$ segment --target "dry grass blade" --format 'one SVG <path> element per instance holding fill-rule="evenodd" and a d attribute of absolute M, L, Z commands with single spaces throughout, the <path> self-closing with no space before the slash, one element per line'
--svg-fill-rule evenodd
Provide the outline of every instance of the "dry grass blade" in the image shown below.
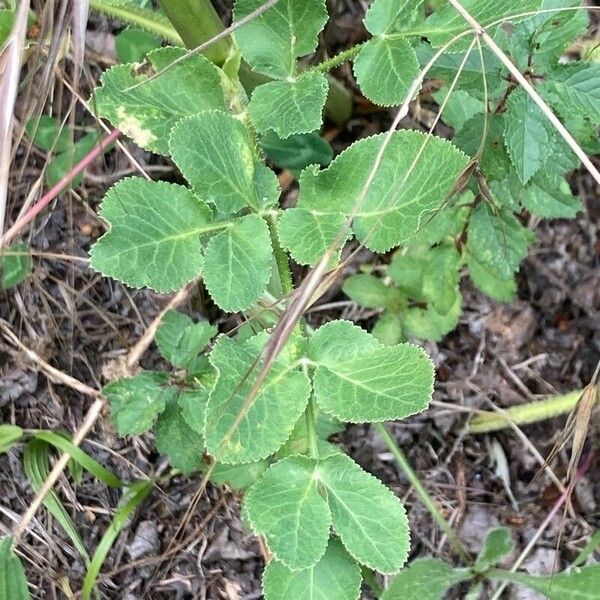
<path fill-rule="evenodd" d="M 0 237 L 4 230 L 4 223 L 6 211 L 8 179 L 9 174 L 13 123 L 13 110 L 17 94 L 23 49 L 27 26 L 27 21 L 29 10 L 29 0 L 21 0 L 11 34 L 0 53 L 0 202 Z"/>

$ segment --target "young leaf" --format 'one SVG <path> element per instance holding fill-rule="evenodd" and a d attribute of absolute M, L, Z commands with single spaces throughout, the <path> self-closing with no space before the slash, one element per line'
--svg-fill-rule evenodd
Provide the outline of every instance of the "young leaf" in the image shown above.
<path fill-rule="evenodd" d="M 346 455 L 337 454 L 320 462 L 318 470 L 320 479 L 327 495 L 327 499 L 331 512 L 333 526 L 345 547 L 357 561 L 382 573 L 393 573 L 398 571 L 406 561 L 410 544 L 408 522 L 404 507 L 398 498 L 376 478 L 363 470 Z"/>
<path fill-rule="evenodd" d="M 372 341 L 365 345 L 351 343 L 355 341 L 343 337 L 348 326 L 343 322 L 333 322 L 320 328 L 314 335 L 309 348 L 310 359 L 317 367 L 314 377 L 314 393 L 319 406 L 325 411 L 344 421 L 357 422 L 376 422 L 402 418 L 422 411 L 428 406 L 433 390 L 433 364 L 422 348 L 409 344 L 402 344 L 392 347 L 374 346 Z M 328 341 L 337 339 L 346 339 L 346 353 L 341 357 L 335 346 L 330 352 Z"/>
<path fill-rule="evenodd" d="M 383 106 L 392 106 L 403 102 L 414 80 L 419 76 L 420 68 L 415 51 L 407 39 L 382 36 L 376 36 L 362 47 L 354 62 L 354 72 L 356 79 L 363 94 L 374 103 Z"/>
<path fill-rule="evenodd" d="M 232 222 L 232 226 L 211 238 L 206 249 L 204 271 L 204 282 L 214 301 L 224 310 L 234 312 L 247 309 L 263 295 L 270 278 L 272 263 L 272 250 L 269 229 L 264 219 L 255 215 L 248 215 Z"/>
<path fill-rule="evenodd" d="M 213 469 L 210 476 L 210 480 L 217 485 L 227 485 L 235 490 L 242 491 L 247 489 L 258 481 L 269 467 L 268 460 L 262 460 L 256 462 L 238 465 L 217 464 Z"/>
<path fill-rule="evenodd" d="M 555 135 L 553 127 L 539 108 L 521 87 L 511 93 L 506 104 L 507 109 L 504 119 L 505 126 L 504 137 L 507 150 L 521 182 L 525 184 L 544 166 L 552 154 L 555 142 Z"/>
<path fill-rule="evenodd" d="M 97 89 L 91 105 L 97 107 L 100 116 L 106 118 L 141 147 L 162 154 L 168 154 L 169 134 L 174 125 L 183 117 L 194 115 L 202 111 L 218 109 L 227 110 L 218 68 L 199 53 L 166 70 L 160 77 L 132 89 L 128 89 L 149 78 L 134 65 L 119 65 L 104 73 L 101 79 L 101 87 Z M 149 54 L 150 72 L 157 72 L 185 54 L 185 50 L 177 48 L 161 48 Z"/>
<path fill-rule="evenodd" d="M 46 181 L 49 186 L 54 186 L 69 172 L 72 167 L 84 158 L 99 142 L 98 132 L 92 132 L 85 135 L 74 144 L 68 146 L 66 150 L 56 156 L 49 162 L 45 172 Z M 84 173 L 80 173 L 69 182 L 70 187 L 74 188 L 80 185 L 84 177 Z"/>
<path fill-rule="evenodd" d="M 444 335 L 455 329 L 459 321 L 462 308 L 462 296 L 458 291 L 453 295 L 454 303 L 444 315 L 439 312 L 432 306 L 428 306 L 427 308 L 413 307 L 407 310 L 403 317 L 403 322 L 405 333 L 418 338 L 435 341 L 441 341 Z"/>
<path fill-rule="evenodd" d="M 322 166 L 328 166 L 333 159 L 333 150 L 329 142 L 315 133 L 293 135 L 285 139 L 279 137 L 272 131 L 264 135 L 260 141 L 262 148 L 277 167 L 299 171 L 312 164 L 318 164 Z"/>
<path fill-rule="evenodd" d="M 183 408 L 178 397 L 172 397 L 167 401 L 165 409 L 159 416 L 155 425 L 156 443 L 158 449 L 161 454 L 167 454 L 173 467 L 181 470 L 185 475 L 200 469 L 205 445 L 203 436 L 190 427 L 183 414 Z"/>
<path fill-rule="evenodd" d="M 259 203 L 256 188 L 254 184 L 255 160 L 248 129 L 235 117 L 223 112 L 213 111 L 201 113 L 179 121 L 172 131 L 169 145 L 171 156 L 198 196 L 214 205 L 218 212 L 226 214 L 235 213 L 247 207 L 258 209 Z"/>
<path fill-rule="evenodd" d="M 103 388 L 103 393 L 107 398 L 111 405 L 112 420 L 119 435 L 139 435 L 150 430 L 159 414 L 165 410 L 166 404 L 176 396 L 177 388 L 168 385 L 168 378 L 166 374 L 152 371 L 153 372 L 143 372 L 131 378 L 112 381 Z"/>
<path fill-rule="evenodd" d="M 263 590 L 266 600 L 279 600 L 286 598 L 297 600 L 309 600 L 333 598 L 337 600 L 358 600 L 360 592 L 361 576 L 360 567 L 356 562 L 347 552 L 339 541 L 331 538 L 326 552 L 316 564 L 306 569 L 293 571 L 283 563 L 275 559 L 271 560 L 266 567 L 263 576 Z"/>
<path fill-rule="evenodd" d="M 20 427 L 8 424 L 0 424 L 0 454 L 7 452 L 23 438 L 25 432 Z"/>
<path fill-rule="evenodd" d="M 36 146 L 48 152 L 60 153 L 68 150 L 70 143 L 70 135 L 69 128 L 65 126 L 61 128 L 61 121 L 48 115 L 43 114 L 36 118 L 32 118 L 27 121 L 25 125 L 25 129 L 28 135 Z"/>
<path fill-rule="evenodd" d="M 30 596 L 24 569 L 20 560 L 13 550 L 12 545 L 13 541 L 12 537 L 7 536 L 0 540 L 0 599 L 5 600 L 30 600 Z"/>
<path fill-rule="evenodd" d="M 296 65 L 297 59 L 313 52 L 317 45 L 317 37 L 327 21 L 328 16 L 324 0 L 280 0 L 277 4 L 236 31 L 235 37 L 244 58 L 257 72 L 279 79 L 284 79 L 296 73 Z M 263 5 L 263 0 L 236 0 L 233 20 L 238 21 Z"/>
<path fill-rule="evenodd" d="M 320 73 L 309 73 L 284 81 L 274 81 L 261 85 L 254 90 L 248 108 L 251 119 L 258 132 L 263 134 L 272 129 L 280 137 L 284 139 L 294 134 L 309 133 L 321 128 L 323 108 L 327 99 L 328 83 L 324 75 Z"/>
<path fill-rule="evenodd" d="M 141 29 L 127 28 L 119 33 L 115 38 L 115 47 L 118 60 L 122 63 L 130 63 L 141 62 L 149 52 L 160 47 L 161 43 L 159 38 L 152 34 Z"/>
<path fill-rule="evenodd" d="M 393 346 L 403 342 L 403 320 L 401 316 L 392 312 L 385 312 L 376 322 L 372 330 L 372 334 L 383 346 Z"/>
<path fill-rule="evenodd" d="M 174 310 L 170 310 L 164 316 L 156 332 L 155 340 L 162 356 L 178 368 L 188 368 L 197 358 L 200 352 L 207 346 L 209 342 L 218 332 L 217 328 L 205 321 L 194 323 L 190 317 Z"/>
<path fill-rule="evenodd" d="M 384 252 L 408 239 L 436 213 L 443 204 L 468 160 L 466 156 L 445 140 L 413 131 L 399 131 L 394 133 L 384 153 L 378 169 L 357 211 L 353 225 L 356 236 L 370 249 L 377 252 Z M 314 168 L 307 168 L 301 175 L 298 207 L 309 211 L 319 220 L 325 215 L 344 213 L 348 215 L 352 213 L 372 170 L 384 136 L 378 135 L 358 141 L 337 157 L 328 168 L 320 171 Z M 294 239 L 292 254 L 302 251 L 296 248 L 301 240 Z M 315 243 L 309 238 L 301 241 L 302 244 Z"/>
<path fill-rule="evenodd" d="M 508 277 L 501 277 L 497 270 L 486 264 L 481 262 L 473 255 L 469 254 L 467 258 L 467 263 L 469 270 L 469 274 L 475 285 L 484 293 L 494 299 L 503 302 L 510 302 L 515 296 L 517 291 L 517 287 L 514 275 L 512 274 Z"/>
<path fill-rule="evenodd" d="M 178 185 L 132 177 L 123 180 L 110 188 L 101 205 L 100 214 L 110 225 L 110 230 L 98 240 L 90 252 L 91 264 L 94 269 L 134 287 L 149 287 L 161 292 L 173 291 L 180 288 L 199 274 L 203 265 L 200 242 L 200 235 L 228 226 L 212 223 L 211 209 L 186 188 Z"/>
<path fill-rule="evenodd" d="M 505 527 L 498 527 L 488 532 L 481 550 L 474 564 L 473 569 L 475 573 L 485 573 L 490 567 L 494 566 L 504 558 L 507 554 L 511 552 L 514 547 L 514 543 L 510 529 Z"/>
<path fill-rule="evenodd" d="M 343 285 L 343 292 L 353 301 L 361 306 L 374 309 L 385 308 L 387 304 L 390 290 L 381 279 L 369 274 L 356 274 L 346 279 Z"/>
<path fill-rule="evenodd" d="M 454 585 L 472 577 L 468 569 L 456 569 L 439 559 L 425 558 L 415 560 L 406 568 L 401 571 L 381 597 L 381 600 L 403 600 L 408 597 L 423 598 L 429 600 L 442 600 L 447 590 Z"/>
<path fill-rule="evenodd" d="M 461 263 L 461 256 L 454 246 L 441 245 L 428 250 L 427 263 L 423 272 L 422 294 L 437 312 L 442 315 L 448 314 L 456 303 L 456 298 L 461 294 L 458 288 L 459 280 L 459 270 Z"/>
<path fill-rule="evenodd" d="M 0 255 L 0 288 L 6 290 L 17 285 L 26 279 L 32 269 L 32 262 L 27 244 L 23 243 L 17 243 L 5 249 Z"/>
<path fill-rule="evenodd" d="M 293 429 L 294 425 L 306 408 L 310 391 L 310 384 L 305 374 L 286 356 L 280 355 L 257 395 L 248 403 L 249 394 L 253 381 L 254 368 L 265 340 L 265 335 L 240 343 L 226 337 L 219 338 L 210 356 L 210 361 L 219 373 L 215 387 L 211 392 L 207 407 L 205 437 L 208 450 L 218 461 L 230 464 L 239 464 L 265 458 L 274 452 L 286 441 Z"/>
<path fill-rule="evenodd" d="M 319 492 L 320 466 L 316 459 L 300 456 L 293 456 L 279 461 L 270 467 L 263 476 L 248 492 L 245 499 L 245 510 L 255 531 L 265 536 L 270 550 L 277 559 L 293 570 L 306 568 L 316 564 L 326 551 L 331 523 L 331 516 L 327 501 Z"/>

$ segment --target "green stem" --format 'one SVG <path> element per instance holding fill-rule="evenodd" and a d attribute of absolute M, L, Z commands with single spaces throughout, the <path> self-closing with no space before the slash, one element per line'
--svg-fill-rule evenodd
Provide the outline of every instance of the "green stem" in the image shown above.
<path fill-rule="evenodd" d="M 480 413 L 472 419 L 469 425 L 469 433 L 474 434 L 487 433 L 508 428 L 513 424 L 518 425 L 524 425 L 537 422 L 570 413 L 577 404 L 583 392 L 581 389 L 566 394 L 550 397 L 545 399 L 511 407 L 500 412 L 488 412 Z"/>
<path fill-rule="evenodd" d="M 364 45 L 364 42 L 341 52 L 327 60 L 324 61 L 308 70 L 322 73 L 327 72 L 339 66 L 345 62 L 354 58 L 360 51 Z"/>
<path fill-rule="evenodd" d="M 283 294 L 286 295 L 290 294 L 293 290 L 293 281 L 286 252 L 282 249 L 277 233 L 277 227 L 275 218 L 273 215 L 269 214 L 267 218 L 273 249 Z"/>
<path fill-rule="evenodd" d="M 218 14 L 214 8 L 210 0 L 159 0 L 159 4 L 181 37 L 186 47 L 192 49 L 211 39 L 224 30 L 224 26 Z M 204 53 L 209 59 L 219 65 L 223 64 L 227 58 L 231 42 L 228 37 L 210 46 Z"/>
<path fill-rule="evenodd" d="M 388 448 L 393 455 L 400 469 L 414 489 L 420 499 L 442 531 L 446 534 L 449 544 L 461 558 L 465 563 L 470 564 L 471 560 L 470 554 L 450 525 L 446 520 L 436 503 L 422 484 L 416 473 L 412 468 L 408 460 L 400 448 L 384 423 L 374 423 L 373 426 L 380 435 Z"/>

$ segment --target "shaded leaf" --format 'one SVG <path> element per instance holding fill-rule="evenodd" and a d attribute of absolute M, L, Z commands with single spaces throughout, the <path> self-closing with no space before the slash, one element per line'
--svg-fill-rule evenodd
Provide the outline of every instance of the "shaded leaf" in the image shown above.
<path fill-rule="evenodd" d="M 30 596 L 24 569 L 20 560 L 12 549 L 13 537 L 5 537 L 0 540 L 0 599 L 5 600 L 30 600 Z"/>
<path fill-rule="evenodd" d="M 505 527 L 498 527 L 488 532 L 484 541 L 483 546 L 473 566 L 474 571 L 478 573 L 485 573 L 490 567 L 494 566 L 513 550 L 514 543 L 510 529 Z"/>
<path fill-rule="evenodd" d="M 141 62 L 148 53 L 160 47 L 161 43 L 160 39 L 148 32 L 139 29 L 131 28 L 126 28 L 115 37 L 115 44 L 117 57 L 120 62 L 125 63 L 130 63 Z"/>
<path fill-rule="evenodd" d="M 342 288 L 344 293 L 354 302 L 364 307 L 376 309 L 381 308 L 385 308 L 388 302 L 389 293 L 390 289 L 385 285 L 381 279 L 369 274 L 357 274 L 349 277 L 345 280 Z"/>
<path fill-rule="evenodd" d="M 0 255 L 0 288 L 7 290 L 15 286 L 25 280 L 32 270 L 32 261 L 29 252 L 29 248 L 27 244 L 23 243 L 18 243 L 4 249 Z"/>

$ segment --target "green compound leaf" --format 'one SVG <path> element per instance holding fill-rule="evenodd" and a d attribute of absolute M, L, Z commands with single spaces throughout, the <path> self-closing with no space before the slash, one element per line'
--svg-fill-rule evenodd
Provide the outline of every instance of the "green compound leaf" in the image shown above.
<path fill-rule="evenodd" d="M 279 79 L 284 79 L 296 73 L 297 59 L 313 52 L 317 45 L 317 37 L 327 21 L 328 16 L 324 0 L 280 0 L 277 4 L 236 31 L 234 35 L 244 58 L 257 72 Z M 263 5 L 263 0 L 236 0 L 233 20 L 238 21 Z"/>
<path fill-rule="evenodd" d="M 552 154 L 555 144 L 555 135 L 553 127 L 536 104 L 526 92 L 520 88 L 512 92 L 506 103 L 507 109 L 504 119 L 505 126 L 504 133 L 504 138 L 507 150 L 521 182 L 525 184 L 545 165 Z"/>
<path fill-rule="evenodd" d="M 549 73 L 547 79 L 540 87 L 540 91 L 561 114 L 578 114 L 589 119 L 596 124 L 600 124 L 600 64 L 596 63 L 581 62 L 575 64 L 557 67 Z"/>
<path fill-rule="evenodd" d="M 256 188 L 254 184 L 255 161 L 248 129 L 234 116 L 221 112 L 214 111 L 202 113 L 180 121 L 172 130 L 169 146 L 172 157 L 196 194 L 204 200 L 213 204 L 220 213 L 235 213 L 247 207 L 258 208 L 259 204 Z"/>
<path fill-rule="evenodd" d="M 500 527 L 490 530 L 486 537 L 482 548 L 474 564 L 473 569 L 476 573 L 485 573 L 490 567 L 494 566 L 513 550 L 514 543 L 510 529 L 505 527 Z"/>
<path fill-rule="evenodd" d="M 248 400 L 256 372 L 255 365 L 266 339 L 265 335 L 239 343 L 226 337 L 219 339 L 210 355 L 210 361 L 219 373 L 215 387 L 211 392 L 207 408 L 205 435 L 208 450 L 218 461 L 230 464 L 250 462 L 267 457 L 278 449 L 289 437 L 297 420 L 306 408 L 310 391 L 310 383 L 306 375 L 283 355 L 279 357 L 256 396 Z"/>
<path fill-rule="evenodd" d="M 13 541 L 12 537 L 4 537 L 0 542 L 0 600 L 30 600 L 30 596 L 24 569 L 20 560 L 13 550 L 12 545 Z"/>
<path fill-rule="evenodd" d="M 177 290 L 200 274 L 203 264 L 199 235 L 224 227 L 212 224 L 211 210 L 189 190 L 181 186 L 164 182 L 154 182 L 135 177 L 122 180 L 111 188 L 106 195 L 101 206 L 100 214 L 110 225 L 110 230 L 98 240 L 90 252 L 91 266 L 98 271 L 134 287 L 149 287 L 160 292 Z"/>
<path fill-rule="evenodd" d="M 269 230 L 265 220 L 255 215 L 248 215 L 232 222 L 231 226 L 221 233 L 211 238 L 206 248 L 204 274 L 205 284 L 214 301 L 224 310 L 231 312 L 243 311 L 258 300 L 265 290 L 270 278 L 272 263 L 272 250 Z"/>
<path fill-rule="evenodd" d="M 307 73 L 296 78 L 284 81 L 274 81 L 261 85 L 254 90 L 248 108 L 249 114 L 256 129 L 263 134 L 271 129 L 280 137 L 284 139 L 294 134 L 309 133 L 319 129 L 323 121 L 322 115 L 328 92 L 328 81 L 322 73 Z"/>
<path fill-rule="evenodd" d="M 219 109 L 227 110 L 218 69 L 200 53 L 169 69 L 160 77 L 129 90 L 133 86 L 149 78 L 144 74 L 136 74 L 136 65 L 120 65 L 105 72 L 101 79 L 102 84 L 89 104 L 97 107 L 99 115 L 107 119 L 140 146 L 151 151 L 167 155 L 170 130 L 182 118 L 207 110 Z M 147 55 L 153 72 L 157 72 L 185 54 L 185 50 L 177 48 L 162 48 Z"/>
<path fill-rule="evenodd" d="M 430 600 L 442 600 L 445 596 L 446 591 L 455 584 L 471 579 L 472 575 L 467 569 L 455 569 L 450 565 L 438 559 L 431 559 L 427 558 L 414 560 L 407 568 L 403 569 L 381 596 L 381 600 L 404 600 L 408 597 L 423 598 Z"/>
<path fill-rule="evenodd" d="M 0 288 L 6 290 L 17 285 L 26 279 L 32 270 L 32 261 L 29 252 L 29 248 L 27 244 L 23 243 L 17 243 L 3 250 L 0 256 Z"/>
<path fill-rule="evenodd" d="M 116 380 L 106 385 L 103 389 L 103 393 L 111 403 L 112 420 L 119 435 L 139 435 L 150 430 L 159 414 L 163 412 L 168 402 L 177 396 L 177 388 L 168 385 L 168 377 L 165 373 L 153 372 L 143 372 L 132 378 Z"/>
<path fill-rule="evenodd" d="M 440 138 L 427 136 L 415 131 L 399 131 L 393 134 L 383 154 L 382 160 L 354 218 L 353 229 L 358 239 L 373 251 L 384 252 L 408 239 L 430 220 L 443 205 L 455 182 L 468 162 L 467 157 L 448 142 Z M 339 214 L 349 215 L 353 212 L 371 173 L 385 136 L 377 135 L 358 141 L 337 157 L 326 170 L 319 171 L 315 168 L 306 168 L 300 179 L 300 192 L 298 207 L 310 212 L 320 220 L 324 215 Z M 293 254 L 302 252 L 298 245 L 316 243 L 314 238 L 293 239 L 294 247 L 283 241 Z"/>
<path fill-rule="evenodd" d="M 207 322 L 194 323 L 190 317 L 174 310 L 169 310 L 164 316 L 156 332 L 155 341 L 162 356 L 177 368 L 188 368 L 197 358 L 200 352 L 207 346 L 209 342 L 218 332 L 217 328 Z"/>
<path fill-rule="evenodd" d="M 284 599 L 305 600 L 325 600 L 335 598 L 335 600 L 358 600 L 360 592 L 361 576 L 360 567 L 356 562 L 347 552 L 338 540 L 331 539 L 327 550 L 319 562 L 307 569 L 293 571 L 283 563 L 275 559 L 271 560 L 266 567 L 263 576 L 263 590 L 266 600 L 280 600 Z"/>
<path fill-rule="evenodd" d="M 347 219 L 343 213 L 317 214 L 301 208 L 292 208 L 283 212 L 278 221 L 278 234 L 282 246 L 288 250 L 295 261 L 303 265 L 313 265 L 317 263 L 333 242 L 339 239 L 339 247 L 338 256 L 341 248 L 350 235 L 350 231 L 345 227 Z"/>
<path fill-rule="evenodd" d="M 410 544 L 410 534 L 405 510 L 401 502 L 389 489 L 373 476 L 363 470 L 346 455 L 337 454 L 320 462 L 318 470 L 321 482 L 326 491 L 334 528 L 349 553 L 359 562 L 382 573 L 393 573 L 398 571 L 406 561 Z"/>
<path fill-rule="evenodd" d="M 474 18 L 482 27 L 503 19 L 508 22 L 513 23 L 520 21 L 528 17 L 512 17 L 518 14 L 535 11 L 539 8 L 542 0 L 505 0 L 501 3 L 494 0 L 462 0 L 461 4 Z M 432 14 L 426 21 L 426 27 L 431 32 L 427 35 L 433 47 L 439 47 L 450 41 L 453 37 L 469 28 L 464 19 L 451 4 L 446 4 L 440 11 Z M 465 36 L 450 47 L 450 51 L 460 51 L 466 49 L 472 41 L 472 36 Z M 488 30 L 493 33 L 494 29 Z"/>
<path fill-rule="evenodd" d="M 184 416 L 183 409 L 180 399 L 174 396 L 168 400 L 164 411 L 158 418 L 155 428 L 156 444 L 160 453 L 168 455 L 172 466 L 187 474 L 200 469 L 205 445 L 203 436 L 190 426 Z"/>
<path fill-rule="evenodd" d="M 386 347 L 378 345 L 374 339 L 358 327 L 339 321 L 322 326 L 314 335 L 309 346 L 310 360 L 317 366 L 314 378 L 314 393 L 319 406 L 325 411 L 344 421 L 357 422 L 376 422 L 402 418 L 422 411 L 427 407 L 432 396 L 434 371 L 432 362 L 421 348 L 408 344 Z M 344 340 L 345 350 L 341 354 L 338 340 Z M 365 343 L 360 343 L 365 335 L 371 338 Z"/>
<path fill-rule="evenodd" d="M 539 577 L 522 573 L 513 573 L 506 571 L 495 570 L 489 575 L 494 578 L 509 581 L 523 585 L 542 594 L 549 600 L 596 600 L 598 593 L 598 583 L 600 579 L 600 565 L 596 564 L 549 576 Z"/>
<path fill-rule="evenodd" d="M 291 569 L 302 569 L 316 564 L 326 551 L 331 523 L 331 516 L 327 501 L 319 492 L 320 468 L 317 460 L 301 456 L 293 456 L 279 461 L 269 468 L 263 476 L 249 491 L 245 500 L 245 509 L 256 532 L 265 536 L 271 551 L 277 559 Z"/>
<path fill-rule="evenodd" d="M 369 41 L 361 49 L 354 62 L 354 73 L 362 93 L 370 100 L 376 104 L 383 106 L 389 106 L 400 104 L 405 100 L 409 90 L 414 81 L 419 75 L 420 69 L 416 54 L 409 41 L 404 38 L 393 38 L 382 36 L 378 36 Z"/>
<path fill-rule="evenodd" d="M 526 257 L 529 244 L 533 239 L 533 235 L 527 228 L 523 227 L 510 211 L 502 209 L 496 211 L 486 203 L 478 206 L 473 212 L 469 224 L 467 250 L 474 257 L 476 261 L 487 267 L 501 279 L 509 279 L 518 268 L 522 260 Z"/>
<path fill-rule="evenodd" d="M 416 26 L 422 24 L 424 17 L 424 4 L 423 0 L 414 0 L 410 2 L 398 2 L 398 0 L 375 0 L 369 8 L 364 19 L 364 23 L 368 31 L 375 35 L 390 33 L 410 32 Z"/>
<path fill-rule="evenodd" d="M 386 308 L 390 294 L 390 289 L 385 285 L 381 279 L 369 274 L 358 274 L 350 277 L 345 280 L 342 288 L 344 293 L 354 302 L 367 308 L 377 309 Z"/>

